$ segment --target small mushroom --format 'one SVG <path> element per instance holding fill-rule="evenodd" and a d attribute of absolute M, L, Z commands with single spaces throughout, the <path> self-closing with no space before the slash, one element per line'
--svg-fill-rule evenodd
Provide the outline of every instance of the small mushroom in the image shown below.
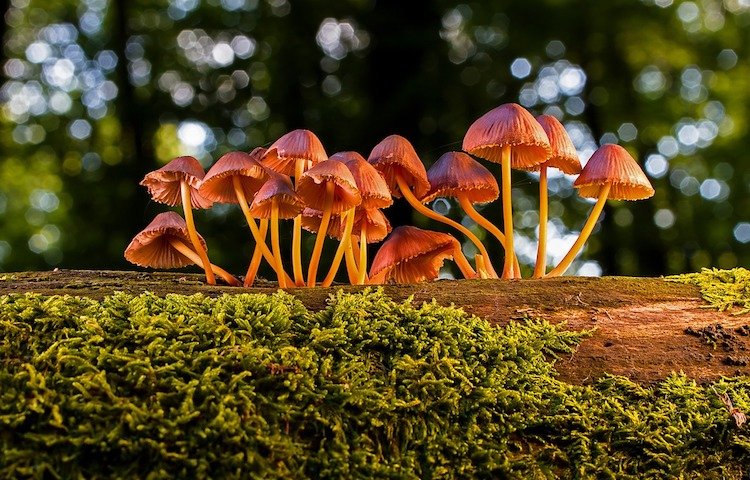
<path fill-rule="evenodd" d="M 501 164 L 501 184 L 505 243 L 505 259 L 502 278 L 520 278 L 520 272 L 514 272 L 514 248 L 511 190 L 511 168 L 520 168 L 527 169 L 546 161 L 550 155 L 550 145 L 546 134 L 541 126 L 527 110 L 515 103 L 508 103 L 495 108 L 477 119 L 468 129 L 463 140 L 463 150 L 478 157 Z"/>
<path fill-rule="evenodd" d="M 204 177 L 205 173 L 199 162 L 192 156 L 182 156 L 174 159 L 164 166 L 145 175 L 140 184 L 146 187 L 154 200 L 171 206 L 182 205 L 189 236 L 193 247 L 199 256 L 206 275 L 208 285 L 215 285 L 215 276 L 210 267 L 210 263 L 205 249 L 199 241 L 192 214 L 192 208 L 210 208 L 213 202 L 204 198 L 198 191 L 201 181 Z"/>
<path fill-rule="evenodd" d="M 191 241 L 185 220 L 174 212 L 165 212 L 157 215 L 150 224 L 135 236 L 126 249 L 124 255 L 129 262 L 140 266 L 161 269 L 167 269 L 178 268 L 190 265 L 201 265 L 202 261 L 199 255 L 190 248 Z M 230 274 L 216 265 L 210 264 L 212 271 L 226 281 L 229 285 L 240 286 L 240 282 Z M 204 249 L 206 248 L 204 239 L 198 234 L 198 240 Z"/>
<path fill-rule="evenodd" d="M 420 229 L 412 226 L 402 226 L 396 228 L 381 246 L 374 258 L 370 273 L 370 284 L 380 284 L 389 282 L 402 283 L 415 283 L 434 280 L 438 277 L 440 268 L 446 259 L 454 259 L 465 277 L 473 276 L 473 271 L 463 254 L 459 243 L 453 236 L 444 233 Z"/>
<path fill-rule="evenodd" d="M 545 277 L 554 277 L 562 275 L 572 262 L 592 232 L 608 198 L 616 200 L 637 200 L 649 198 L 654 195 L 654 190 L 646 176 L 632 156 L 621 146 L 614 144 L 604 144 L 591 157 L 574 183 L 574 187 L 578 189 L 579 195 L 586 198 L 597 198 L 597 202 L 592 209 L 578 237 L 565 256 L 558 265 L 549 272 Z"/>

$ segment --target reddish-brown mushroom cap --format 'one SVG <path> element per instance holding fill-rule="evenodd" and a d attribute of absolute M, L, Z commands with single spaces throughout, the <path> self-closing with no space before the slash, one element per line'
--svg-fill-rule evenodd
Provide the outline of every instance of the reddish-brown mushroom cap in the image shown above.
<path fill-rule="evenodd" d="M 208 208 L 212 207 L 212 202 L 201 195 L 198 190 L 205 173 L 198 160 L 190 156 L 182 156 L 174 159 L 162 167 L 145 175 L 140 184 L 146 187 L 154 200 L 172 206 L 181 205 L 181 181 L 185 181 L 190 188 L 192 208 Z"/>
<path fill-rule="evenodd" d="M 250 212 L 253 217 L 260 218 L 271 218 L 273 203 L 274 198 L 277 201 L 278 213 L 279 218 L 283 219 L 292 218 L 299 214 L 304 208 L 304 203 L 294 190 L 289 177 L 284 175 L 272 173 L 256 194 L 250 207 Z"/>
<path fill-rule="evenodd" d="M 422 199 L 423 204 L 440 197 L 455 197 L 464 196 L 472 203 L 486 203 L 496 200 L 499 196 L 499 188 L 496 179 L 488 169 L 463 152 L 447 152 L 440 157 L 430 168 L 427 173 L 431 188 L 426 197 Z"/>
<path fill-rule="evenodd" d="M 165 212 L 157 215 L 148 226 L 135 236 L 126 249 L 124 255 L 129 262 L 144 267 L 169 269 L 182 267 L 195 264 L 195 262 L 177 251 L 170 243 L 170 237 L 180 240 L 187 246 L 191 245 L 186 223 L 182 217 L 174 212 Z M 199 235 L 198 237 L 205 250 L 206 248 L 205 240 Z"/>
<path fill-rule="evenodd" d="M 511 146 L 511 167 L 519 169 L 528 169 L 534 166 L 545 162 L 551 155 L 551 151 L 548 138 L 543 128 L 526 109 L 516 103 L 508 103 L 495 108 L 479 118 L 470 126 L 465 135 L 462 149 L 471 154 L 496 163 L 501 163 L 502 146 Z"/>
<path fill-rule="evenodd" d="M 359 238 L 363 223 L 367 223 L 367 243 L 376 243 L 382 241 L 391 231 L 391 225 L 383 213 L 380 209 L 361 209 L 356 212 L 351 236 Z M 302 228 L 313 233 L 318 233 L 322 218 L 322 211 L 309 208 L 305 208 L 302 214 Z M 330 219 L 326 234 L 330 237 L 341 240 L 345 227 L 345 223 L 340 215 L 333 215 Z"/>
<path fill-rule="evenodd" d="M 558 119 L 550 115 L 545 114 L 537 117 L 537 120 L 544 130 L 549 140 L 552 152 L 551 157 L 543 164 L 549 167 L 557 168 L 566 174 L 572 175 L 579 174 L 582 168 L 577 152 L 574 145 L 565 128 Z M 529 168 L 535 171 L 541 169 L 541 164 Z"/>
<path fill-rule="evenodd" d="M 396 179 L 397 174 L 405 180 L 406 184 L 412 186 L 414 195 L 418 198 L 422 198 L 429 190 L 430 186 L 425 168 L 411 143 L 405 138 L 399 135 L 390 135 L 375 146 L 368 157 L 368 161 L 378 170 L 385 180 L 393 197 L 400 198 L 402 195 Z"/>
<path fill-rule="evenodd" d="M 612 184 L 608 195 L 608 199 L 621 200 L 639 200 L 653 196 L 654 190 L 645 174 L 631 155 L 621 146 L 614 144 L 604 144 L 591 157 L 574 183 L 581 197 L 598 198 L 601 187 L 608 183 Z"/>
<path fill-rule="evenodd" d="M 262 163 L 265 167 L 277 172 L 290 176 L 295 176 L 295 165 L 297 160 L 304 160 L 309 162 L 314 165 L 327 159 L 328 157 L 322 144 L 317 136 L 309 130 L 299 129 L 287 133 L 275 141 L 268 149 L 263 156 Z"/>
<path fill-rule="evenodd" d="M 374 258 L 369 278 L 384 282 L 393 281 L 397 283 L 414 283 L 437 278 L 441 266 L 446 259 L 452 259 L 454 253 L 460 246 L 457 240 L 450 235 L 438 232 L 425 230 L 410 226 L 402 226 L 395 229 L 380 248 Z"/>
<path fill-rule="evenodd" d="M 336 215 L 360 204 L 362 200 L 354 178 L 349 169 L 342 162 L 335 160 L 327 160 L 317 164 L 307 171 L 298 179 L 297 192 L 308 207 L 319 210 L 323 210 L 326 196 L 326 185 L 330 183 L 334 184 L 334 194 L 331 212 Z"/>
<path fill-rule="evenodd" d="M 355 152 L 339 152 L 342 153 L 355 153 L 357 157 L 350 158 L 347 162 L 343 162 L 351 172 L 361 196 L 362 201 L 359 207 L 363 209 L 376 209 L 389 207 L 393 202 L 389 188 L 379 171 Z M 335 159 L 337 154 L 330 158 Z"/>
<path fill-rule="evenodd" d="M 233 177 L 239 177 L 241 187 L 246 199 L 251 200 L 257 191 L 265 182 L 268 177 L 267 170 L 257 161 L 265 150 L 260 147 L 249 154 L 237 151 L 225 154 L 212 166 L 203 179 L 199 191 L 202 196 L 214 202 L 238 204 L 234 186 Z"/>
<path fill-rule="evenodd" d="M 344 151 L 340 152 L 336 152 L 329 158 L 332 159 L 337 160 L 347 165 L 353 161 L 366 161 L 366 159 L 359 153 L 355 151 Z"/>

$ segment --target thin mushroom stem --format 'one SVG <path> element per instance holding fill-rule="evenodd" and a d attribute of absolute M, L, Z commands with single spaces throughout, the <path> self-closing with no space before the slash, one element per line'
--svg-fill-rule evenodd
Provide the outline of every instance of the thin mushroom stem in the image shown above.
<path fill-rule="evenodd" d="M 308 269 L 307 285 L 310 287 L 315 287 L 318 267 L 325 237 L 326 236 L 331 215 L 332 207 L 334 198 L 335 186 L 334 182 L 327 182 L 321 222 L 317 234 L 313 250 Z"/>
<path fill-rule="evenodd" d="M 479 274 L 481 279 L 487 279 L 488 277 L 485 268 L 485 260 L 481 254 L 476 254 L 475 257 L 475 263 L 477 266 L 477 270 L 481 273 Z"/>
<path fill-rule="evenodd" d="M 479 225 L 492 234 L 501 244 L 505 249 L 505 235 L 491 222 L 477 211 L 472 204 L 464 195 L 458 197 L 459 203 L 461 207 L 468 216 Z M 514 278 L 521 278 L 520 269 L 517 258 L 514 255 Z M 489 263 L 489 259 L 485 259 L 485 263 Z"/>
<path fill-rule="evenodd" d="M 274 253 L 270 250 L 265 240 L 266 234 L 261 234 L 255 221 L 255 220 L 251 214 L 247 199 L 242 188 L 238 177 L 234 177 L 233 180 L 234 191 L 241 209 L 245 217 L 254 239 L 256 243 L 256 247 L 260 247 L 263 257 L 274 269 L 277 273 Z M 281 271 L 287 280 L 287 283 L 291 283 L 291 279 L 285 271 Z"/>
<path fill-rule="evenodd" d="M 301 220 L 302 218 L 301 213 L 294 218 L 293 223 L 292 252 L 292 257 L 294 281 L 297 286 L 305 286 L 305 281 L 302 267 L 301 256 L 301 238 L 302 234 L 301 229 Z M 306 160 L 300 159 L 295 160 L 295 183 L 298 182 L 305 169 Z"/>
<path fill-rule="evenodd" d="M 349 282 L 353 285 L 358 284 L 359 271 L 356 259 L 354 253 L 354 236 L 350 237 L 350 241 L 345 253 L 345 260 Z"/>
<path fill-rule="evenodd" d="M 180 183 L 181 199 L 186 223 L 190 240 L 201 261 L 199 264 L 204 268 L 207 283 L 210 285 L 216 285 L 215 275 L 210 266 L 211 265 L 206 251 L 200 243 L 193 219 L 191 203 L 191 195 L 189 185 L 183 179 Z"/>
<path fill-rule="evenodd" d="M 454 260 L 465 279 L 477 278 L 477 274 L 473 270 L 471 266 L 462 251 L 459 245 L 454 250 Z"/>
<path fill-rule="evenodd" d="M 200 267 L 202 261 L 199 255 L 187 245 L 177 238 L 170 236 L 169 241 L 170 245 L 183 255 Z M 243 284 L 229 273 L 217 265 L 209 264 L 212 271 L 226 281 L 226 283 L 232 286 L 240 286 Z"/>
<path fill-rule="evenodd" d="M 278 204 L 276 199 L 272 199 L 271 220 L 271 231 L 272 245 L 275 262 L 274 263 L 278 281 L 280 288 L 287 288 L 286 275 L 283 267 L 279 242 L 279 223 Z"/>
<path fill-rule="evenodd" d="M 261 246 L 257 243 L 256 243 L 251 261 L 248 268 L 244 281 L 244 287 L 251 287 L 253 284 L 263 256 Z M 264 244 L 268 228 L 268 219 L 262 219 L 260 222 L 260 237 L 263 241 Z"/>
<path fill-rule="evenodd" d="M 332 283 L 338 270 L 345 251 L 350 244 L 351 246 L 350 240 L 354 222 L 354 208 L 351 208 L 345 213 L 346 219 L 345 229 L 336 251 L 328 273 L 323 281 L 322 286 L 325 287 L 329 287 Z"/>
<path fill-rule="evenodd" d="M 547 170 L 547 166 L 543 164 L 540 171 L 539 186 L 539 197 L 540 201 L 539 208 L 539 236 L 536 260 L 535 268 L 533 274 L 533 278 L 542 278 L 546 272 L 546 266 L 547 254 L 546 250 L 547 242 L 548 203 Z"/>
<path fill-rule="evenodd" d="M 401 176 L 396 174 L 396 179 L 403 196 L 415 210 L 427 217 L 455 228 L 469 238 L 477 247 L 483 255 L 488 256 L 486 249 L 479 239 L 469 230 L 462 225 L 444 216 L 437 213 L 423 205 L 415 196 Z M 470 265 L 467 271 L 472 274 L 465 278 L 475 278 L 477 275 Z"/>
<path fill-rule="evenodd" d="M 513 262 L 515 257 L 514 250 L 513 225 L 511 190 L 511 146 L 506 145 L 502 147 L 501 156 L 501 183 L 503 216 L 505 235 L 505 258 L 502 278 L 507 279 L 512 278 L 513 274 Z"/>
<path fill-rule="evenodd" d="M 577 255 L 587 240 L 593 230 L 605 204 L 612 184 L 608 183 L 601 187 L 597 201 L 589 215 L 578 237 L 565 256 L 558 265 L 549 272 L 545 277 L 554 277 L 561 276 L 570 265 Z"/>
<path fill-rule="evenodd" d="M 362 223 L 359 240 L 359 266 L 359 274 L 357 282 L 358 285 L 362 285 L 365 281 L 367 260 L 367 222 L 365 219 Z"/>

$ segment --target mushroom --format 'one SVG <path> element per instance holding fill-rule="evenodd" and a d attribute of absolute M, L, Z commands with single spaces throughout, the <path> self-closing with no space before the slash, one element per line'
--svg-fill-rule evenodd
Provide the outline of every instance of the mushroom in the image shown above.
<path fill-rule="evenodd" d="M 468 129 L 463 140 L 463 150 L 478 157 L 501 164 L 502 202 L 505 239 L 505 258 L 502 278 L 512 278 L 520 276 L 520 272 L 514 272 L 515 255 L 514 251 L 511 185 L 511 167 L 527 169 L 546 161 L 550 154 L 550 147 L 546 134 L 541 126 L 527 110 L 515 103 L 508 103 L 495 108 L 477 119 Z"/>
<path fill-rule="evenodd" d="M 316 135 L 309 130 L 297 129 L 282 136 L 271 145 L 262 160 L 263 165 L 279 173 L 294 177 L 296 185 L 304 171 L 320 162 L 325 161 L 328 157 L 322 144 Z M 294 221 L 292 243 L 292 253 L 293 273 L 297 287 L 305 285 L 301 260 L 301 218 L 295 217 Z"/>
<path fill-rule="evenodd" d="M 312 287 L 316 284 L 317 271 L 324 240 L 332 214 L 342 214 L 355 207 L 361 203 L 361 197 L 355 181 L 349 169 L 339 161 L 330 159 L 319 163 L 302 174 L 298 180 L 297 187 L 297 192 L 308 207 L 322 211 L 321 225 L 318 231 L 308 269 L 307 285 Z M 353 223 L 353 215 L 347 212 L 347 229 L 350 233 Z M 339 243 L 345 246 L 349 243 L 349 234 L 345 234 Z M 334 258 L 334 265 L 338 268 Z"/>
<path fill-rule="evenodd" d="M 273 256 L 265 243 L 265 236 L 267 228 L 267 220 L 263 219 L 260 231 L 250 212 L 248 199 L 252 200 L 256 193 L 265 182 L 268 177 L 268 171 L 257 161 L 266 150 L 260 147 L 249 154 L 242 152 L 230 152 L 222 156 L 210 169 L 202 181 L 199 191 L 202 196 L 214 202 L 238 204 L 241 208 L 256 243 L 252 261 L 250 262 L 243 286 L 248 287 L 252 285 L 259 265 L 260 255 L 265 252 L 267 261 L 273 266 Z"/>
<path fill-rule="evenodd" d="M 182 204 L 189 237 L 193 247 L 199 256 L 206 275 L 208 285 L 215 285 L 215 277 L 210 265 L 206 250 L 199 241 L 192 214 L 192 208 L 208 208 L 212 207 L 212 202 L 199 194 L 198 189 L 205 173 L 199 162 L 192 156 L 182 156 L 174 159 L 164 166 L 145 175 L 140 184 L 146 187 L 154 200 L 172 206 Z"/>
<path fill-rule="evenodd" d="M 294 284 L 284 270 L 279 242 L 279 219 L 295 218 L 303 210 L 304 204 L 293 188 L 288 176 L 276 173 L 270 173 L 268 179 L 257 192 L 250 206 L 250 215 L 256 218 L 270 219 L 271 236 L 273 257 L 273 265 L 280 287 L 285 288 Z"/>
<path fill-rule="evenodd" d="M 202 260 L 198 254 L 189 247 L 191 241 L 185 220 L 174 212 L 165 212 L 157 215 L 150 224 L 134 237 L 124 252 L 125 258 L 130 262 L 140 266 L 161 269 L 179 268 L 190 265 L 202 265 Z M 240 282 L 230 274 L 218 266 L 210 264 L 210 268 L 230 285 L 235 286 L 241 286 Z M 204 239 L 198 234 L 198 240 L 204 249 L 206 248 Z"/>
<path fill-rule="evenodd" d="M 473 276 L 474 273 L 462 252 L 459 242 L 449 234 L 426 230 L 411 226 L 402 226 L 396 228 L 382 245 L 374 257 L 372 266 L 370 270 L 370 284 L 380 284 L 392 281 L 399 283 L 415 283 L 437 279 L 440 268 L 446 259 L 454 258 L 465 277 Z"/>
<path fill-rule="evenodd" d="M 637 200 L 649 198 L 654 195 L 654 190 L 646 176 L 632 156 L 621 146 L 614 144 L 604 144 L 591 157 L 574 183 L 574 187 L 578 189 L 579 195 L 586 198 L 597 198 L 597 202 L 592 209 L 578 237 L 565 256 L 558 265 L 549 272 L 545 277 L 554 277 L 562 275 L 572 262 L 592 232 L 608 198 L 616 200 Z"/>
<path fill-rule="evenodd" d="M 544 163 L 534 167 L 534 169 L 539 169 L 540 174 L 539 183 L 539 237 L 536 261 L 533 278 L 542 278 L 546 272 L 546 263 L 547 257 L 546 253 L 548 206 L 547 167 L 557 168 L 566 174 L 573 175 L 581 173 L 581 164 L 574 146 L 564 127 L 555 117 L 546 114 L 538 116 L 537 120 L 544 130 L 548 137 L 552 151 L 552 156 Z"/>
<path fill-rule="evenodd" d="M 429 190 L 430 186 L 424 166 L 410 142 L 402 136 L 392 135 L 383 140 L 373 148 L 368 160 L 381 174 L 386 181 L 392 195 L 397 198 L 404 197 L 415 210 L 427 217 L 450 226 L 458 230 L 471 240 L 482 254 L 487 256 L 486 249 L 479 239 L 469 230 L 462 225 L 424 206 L 420 200 Z M 472 269 L 472 277 L 476 275 Z"/>

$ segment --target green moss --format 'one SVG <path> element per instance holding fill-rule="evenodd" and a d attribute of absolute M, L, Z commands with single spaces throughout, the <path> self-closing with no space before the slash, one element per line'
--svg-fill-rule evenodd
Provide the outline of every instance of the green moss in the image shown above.
<path fill-rule="evenodd" d="M 380 290 L 351 294 L 337 292 L 322 311 L 313 314 L 291 295 L 165 296 L 116 294 L 101 301 L 72 296 L 0 295 L 0 478 L 146 477 L 151 478 L 547 478 L 558 476 L 581 478 L 744 478 L 750 456 L 748 429 L 738 431 L 713 391 L 676 374 L 653 388 L 644 388 L 619 377 L 607 377 L 589 387 L 569 385 L 554 378 L 554 355 L 571 352 L 584 335 L 532 319 L 499 329 L 454 307 L 393 301 Z M 746 412 L 750 406 L 750 379 L 726 379 L 713 386 Z"/>
<path fill-rule="evenodd" d="M 727 270 L 703 268 L 701 272 L 666 277 L 666 280 L 676 282 L 695 285 L 700 288 L 702 297 L 713 307 L 721 311 L 739 308 L 732 313 L 738 315 L 750 312 L 750 271 L 744 268 L 738 268 Z"/>

